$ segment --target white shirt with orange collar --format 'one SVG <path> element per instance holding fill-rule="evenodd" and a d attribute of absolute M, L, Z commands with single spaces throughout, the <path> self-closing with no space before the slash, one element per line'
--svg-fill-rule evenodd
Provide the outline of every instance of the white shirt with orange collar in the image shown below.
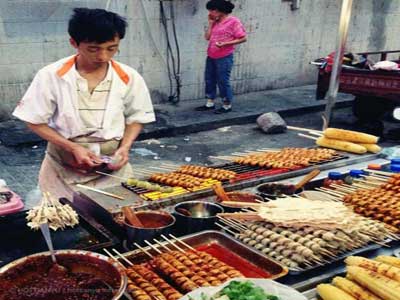
<path fill-rule="evenodd" d="M 132 68 L 126 65 L 113 61 L 109 62 L 113 72 L 113 79 L 105 113 L 103 127 L 92 134 L 82 121 L 79 113 L 78 96 L 76 86 L 77 79 L 74 67 L 76 56 L 71 56 L 60 60 L 41 69 L 36 75 L 27 91 L 12 114 L 23 121 L 35 124 L 47 124 L 65 138 L 70 139 L 89 134 L 94 137 L 106 140 L 122 138 L 126 124 L 139 123 L 143 124 L 155 121 L 155 116 L 149 92 L 142 76 Z"/>

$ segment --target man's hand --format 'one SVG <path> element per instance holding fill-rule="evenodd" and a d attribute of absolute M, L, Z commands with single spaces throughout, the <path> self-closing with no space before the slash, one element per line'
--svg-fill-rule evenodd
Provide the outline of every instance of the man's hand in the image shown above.
<path fill-rule="evenodd" d="M 92 152 L 86 148 L 77 144 L 73 147 L 72 151 L 72 155 L 73 154 L 77 164 L 82 166 L 85 165 L 91 167 L 97 167 L 103 163 L 99 157 Z"/>
<path fill-rule="evenodd" d="M 225 46 L 226 45 L 225 42 L 216 42 L 216 46 L 219 48 L 221 48 Z"/>
<path fill-rule="evenodd" d="M 113 157 L 114 157 L 116 162 L 114 163 L 110 163 L 106 166 L 110 169 L 115 171 L 121 169 L 124 165 L 128 163 L 129 159 L 129 148 L 124 147 L 120 147 L 114 154 Z"/>

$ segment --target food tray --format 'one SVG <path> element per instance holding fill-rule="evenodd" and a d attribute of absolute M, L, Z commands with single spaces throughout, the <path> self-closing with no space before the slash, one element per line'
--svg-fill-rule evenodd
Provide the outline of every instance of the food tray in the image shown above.
<path fill-rule="evenodd" d="M 314 288 L 312 289 L 302 293 L 308 300 L 318 300 L 318 295 L 316 289 L 317 288 Z"/>
<path fill-rule="evenodd" d="M 245 276 L 249 276 L 263 278 L 262 274 L 269 273 L 268 279 L 276 279 L 285 276 L 288 272 L 287 268 L 253 250 L 237 241 L 228 235 L 218 231 L 210 230 L 182 237 L 180 239 L 194 248 L 208 252 L 220 260 L 242 272 Z M 143 263 L 149 260 L 149 257 L 140 250 L 134 250 L 124 254 L 132 263 Z M 215 254 L 216 250 L 222 248 L 225 252 L 220 256 Z M 149 247 L 144 248 L 154 255 L 158 255 L 155 251 Z M 185 249 L 185 247 L 178 243 L 178 245 Z M 168 247 L 172 249 L 174 247 L 170 246 Z M 240 265 L 243 261 L 244 265 Z M 168 245 L 168 243 L 163 244 Z"/>

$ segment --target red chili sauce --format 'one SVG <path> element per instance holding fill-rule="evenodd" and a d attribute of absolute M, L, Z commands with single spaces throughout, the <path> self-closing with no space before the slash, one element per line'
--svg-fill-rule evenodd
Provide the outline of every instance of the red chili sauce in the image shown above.
<path fill-rule="evenodd" d="M 150 228 L 148 229 L 155 228 L 162 228 L 167 226 L 173 223 L 174 219 L 170 215 L 150 212 L 137 212 L 136 215 L 143 225 L 143 228 Z"/>
<path fill-rule="evenodd" d="M 49 256 L 32 257 L 20 265 L 14 267 L 0 275 L 0 300 L 107 300 L 111 300 L 118 289 L 120 284 L 120 274 L 113 266 L 104 261 L 88 256 L 72 254 L 60 254 L 56 256 L 58 264 L 66 268 L 63 268 L 53 264 Z"/>
<path fill-rule="evenodd" d="M 239 256 L 233 253 L 229 250 L 215 243 L 212 243 L 207 245 L 203 245 L 196 248 L 197 250 L 206 252 L 210 254 L 221 261 L 234 268 L 241 272 L 245 277 L 250 278 L 270 278 L 271 276 L 270 272 L 265 271 L 258 267 Z"/>

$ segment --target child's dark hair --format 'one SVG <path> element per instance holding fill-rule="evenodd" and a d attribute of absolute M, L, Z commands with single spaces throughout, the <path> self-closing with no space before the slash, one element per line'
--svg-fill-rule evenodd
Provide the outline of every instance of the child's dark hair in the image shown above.
<path fill-rule="evenodd" d="M 122 17 L 115 13 L 107 11 L 103 9 L 74 8 L 74 12 L 69 21 L 68 32 L 72 39 L 78 44 L 81 42 L 91 42 L 102 43 L 113 40 L 117 35 L 120 39 L 124 38 L 127 25 L 126 20 Z"/>
<path fill-rule="evenodd" d="M 228 14 L 232 12 L 235 6 L 234 4 L 229 1 L 225 0 L 211 0 L 207 2 L 206 7 L 207 10 L 216 10 L 220 12 Z"/>

